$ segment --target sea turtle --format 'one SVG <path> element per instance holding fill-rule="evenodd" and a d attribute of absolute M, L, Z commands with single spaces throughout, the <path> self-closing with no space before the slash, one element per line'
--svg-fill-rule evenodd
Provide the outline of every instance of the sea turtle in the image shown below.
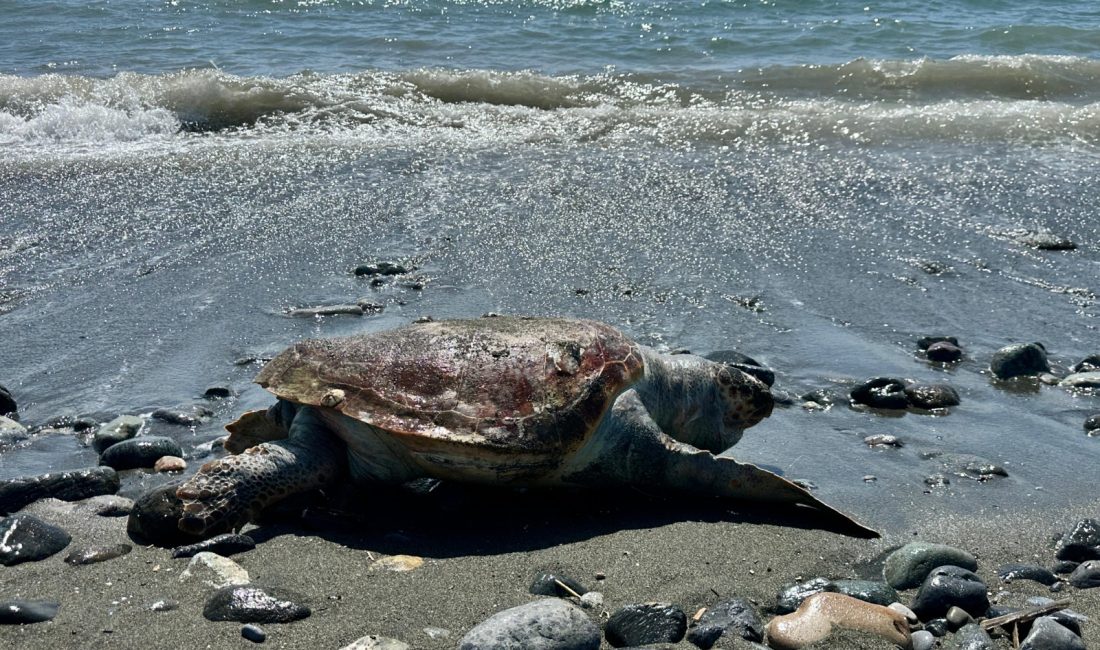
<path fill-rule="evenodd" d="M 731 366 L 688 354 L 665 355 L 638 344 L 609 325 L 593 321 L 549 318 L 487 317 L 478 319 L 429 322 L 350 337 L 301 341 L 271 360 L 254 380 L 279 398 L 269 410 L 248 412 L 230 426 L 225 448 L 234 454 L 208 463 L 176 491 L 184 506 L 178 528 L 191 534 L 210 534 L 240 527 L 263 508 L 291 494 L 317 488 L 348 476 L 355 485 L 378 483 L 398 484 L 425 477 L 473 483 L 539 487 L 568 486 L 592 487 L 637 486 L 661 492 L 681 491 L 740 500 L 804 504 L 838 517 L 866 533 L 875 534 L 816 499 L 803 488 L 758 467 L 715 455 L 736 443 L 746 428 L 769 416 L 774 402 L 767 385 Z"/>

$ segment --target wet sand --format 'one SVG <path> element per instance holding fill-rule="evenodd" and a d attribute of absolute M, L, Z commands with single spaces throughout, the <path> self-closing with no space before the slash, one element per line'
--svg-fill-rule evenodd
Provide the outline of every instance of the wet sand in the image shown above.
<path fill-rule="evenodd" d="M 414 648 L 454 648 L 466 631 L 495 612 L 531 601 L 528 587 L 538 570 L 554 569 L 605 595 L 604 606 L 589 613 L 599 622 L 623 604 L 652 601 L 674 602 L 689 614 L 733 596 L 751 599 L 762 609 L 773 604 L 776 592 L 784 583 L 820 576 L 835 578 L 881 577 L 881 562 L 887 550 L 915 539 L 957 545 L 979 557 L 979 574 L 1002 605 L 1020 605 L 1029 596 L 1070 597 L 1073 609 L 1092 618 L 1082 631 L 1089 647 L 1100 645 L 1100 591 L 1068 588 L 1056 595 L 1038 583 L 1024 581 L 1003 585 L 994 570 L 1005 562 L 1034 562 L 1048 567 L 1053 563 L 1052 535 L 1084 516 L 1100 516 L 1100 501 L 1069 505 L 1062 511 L 1019 512 L 983 519 L 944 517 L 931 511 L 910 513 L 909 521 L 927 521 L 919 526 L 885 531 L 882 539 L 858 539 L 830 530 L 800 526 L 806 513 L 734 512 L 704 504 L 657 502 L 611 494 L 551 498 L 466 495 L 443 505 L 397 503 L 394 508 L 364 513 L 342 527 L 321 516 L 296 525 L 276 524 L 250 529 L 258 548 L 234 557 L 258 585 L 294 590 L 312 609 L 311 617 L 294 623 L 261 625 L 268 635 L 265 648 L 340 648 L 366 634 L 400 638 Z M 195 579 L 181 584 L 179 577 L 189 560 L 171 558 L 170 550 L 136 545 L 132 554 L 99 564 L 75 567 L 62 562 L 68 552 L 82 546 L 128 542 L 125 518 L 103 518 L 84 513 L 67 514 L 37 505 L 30 510 L 70 530 L 74 540 L 67 550 L 43 561 L 0 569 L 4 598 L 55 599 L 61 602 L 60 614 L 50 623 L 0 627 L 0 648 L 233 648 L 253 645 L 240 636 L 241 624 L 206 621 L 201 612 L 210 589 Z M 372 568 L 372 560 L 399 553 L 424 557 L 422 567 L 404 573 Z M 177 600 L 178 610 L 157 613 L 149 607 L 158 600 Z M 847 639 L 827 647 L 887 647 Z M 425 628 L 449 629 L 449 635 L 433 639 Z M 904 592 L 902 601 L 909 603 L 914 592 Z"/>

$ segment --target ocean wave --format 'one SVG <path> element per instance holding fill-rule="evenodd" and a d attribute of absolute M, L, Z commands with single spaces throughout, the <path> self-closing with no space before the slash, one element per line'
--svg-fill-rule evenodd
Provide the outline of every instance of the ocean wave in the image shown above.
<path fill-rule="evenodd" d="M 230 138 L 238 134 L 395 131 L 432 136 L 442 131 L 461 131 L 465 136 L 504 141 L 575 141 L 647 139 L 728 142 L 746 139 L 797 143 L 815 139 L 834 139 L 870 144 L 909 139 L 956 139 L 1046 141 L 1067 138 L 1095 142 L 1100 134 L 1100 61 L 1074 57 L 1030 56 L 1006 57 L 962 56 L 947 60 L 885 61 L 857 60 L 833 66 L 812 65 L 763 68 L 720 77 L 711 73 L 682 74 L 674 78 L 633 74 L 550 76 L 529 72 L 428 69 L 331 74 L 302 73 L 284 78 L 236 76 L 216 70 L 191 70 L 159 75 L 124 73 L 105 79 L 54 74 L 26 77 L 0 75 L 0 144 L 132 142 L 214 132 Z"/>

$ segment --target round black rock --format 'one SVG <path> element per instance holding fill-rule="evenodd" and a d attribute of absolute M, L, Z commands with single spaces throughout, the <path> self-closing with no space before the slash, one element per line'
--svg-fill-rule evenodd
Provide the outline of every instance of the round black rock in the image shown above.
<path fill-rule="evenodd" d="M 1071 585 L 1079 589 L 1088 589 L 1100 587 L 1100 560 L 1090 560 L 1080 564 L 1069 576 L 1068 580 Z"/>
<path fill-rule="evenodd" d="M 250 641 L 257 643 L 263 643 L 267 637 L 266 633 L 258 626 L 251 624 L 247 624 L 242 627 L 241 632 L 242 637 Z"/>
<path fill-rule="evenodd" d="M 416 269 L 411 269 L 401 264 L 387 261 L 382 261 L 374 264 L 360 264 L 354 270 L 354 274 L 358 276 L 388 276 L 405 274 Z"/>
<path fill-rule="evenodd" d="M 883 377 L 878 377 L 867 381 L 853 388 L 850 393 L 850 397 L 853 403 L 879 409 L 900 410 L 907 408 L 909 403 L 905 391 L 905 383 L 899 379 Z"/>
<path fill-rule="evenodd" d="M 1074 373 L 1079 373 L 1096 371 L 1100 371 L 1100 354 L 1095 354 L 1087 357 L 1078 363 L 1074 365 L 1072 369 Z"/>
<path fill-rule="evenodd" d="M 667 603 L 646 603 L 626 605 L 611 615 L 605 626 L 605 637 L 613 647 L 639 646 L 660 643 L 676 643 L 684 638 L 687 627 L 687 616 L 678 606 Z"/>
<path fill-rule="evenodd" d="M 175 440 L 162 436 L 143 436 L 119 442 L 107 448 L 101 456 L 99 461 L 101 465 L 106 465 L 120 471 L 130 469 L 153 467 L 158 459 L 164 456 L 183 456 L 182 448 Z"/>
<path fill-rule="evenodd" d="M 7 389 L 2 385 L 0 385 L 0 415 L 8 415 L 17 412 L 18 408 L 15 400 L 8 389 Z"/>
<path fill-rule="evenodd" d="M 1056 546 L 1055 557 L 1059 560 L 1075 562 L 1081 562 L 1089 560 L 1100 559 L 1100 520 L 1085 518 L 1075 523 L 1073 527 L 1063 535 Z"/>
<path fill-rule="evenodd" d="M 293 602 L 292 598 L 278 590 L 265 589 L 252 585 L 233 585 L 217 589 L 207 602 L 203 611 L 204 617 L 212 621 L 235 621 L 245 623 L 286 623 L 309 617 L 312 611 L 306 606 Z"/>
<path fill-rule="evenodd" d="M 963 356 L 963 352 L 961 348 L 954 344 L 944 341 L 931 344 L 925 351 L 926 357 L 932 361 L 942 363 L 952 363 L 961 360 Z"/>
<path fill-rule="evenodd" d="M 777 594 L 776 603 L 776 611 L 780 614 L 787 614 L 795 611 L 807 597 L 824 592 L 837 592 L 838 588 L 836 584 L 824 577 L 819 577 L 801 583 L 785 585 Z"/>
<path fill-rule="evenodd" d="M 990 369 L 996 377 L 1003 380 L 1021 376 L 1033 376 L 1050 371 L 1046 350 L 1040 343 L 1009 345 L 997 351 L 990 362 Z"/>
<path fill-rule="evenodd" d="M 8 600 L 10 601 L 0 601 L 0 624 L 30 624 L 52 620 L 58 614 L 60 603 L 53 601 Z"/>
<path fill-rule="evenodd" d="M 717 604 L 709 608 L 699 620 L 687 631 L 687 640 L 698 647 L 707 650 L 716 644 L 720 638 L 740 638 L 757 643 L 763 639 L 764 626 L 759 616 L 750 603 L 742 599 L 734 598 Z"/>
<path fill-rule="evenodd" d="M 228 386 L 216 385 L 208 388 L 204 391 L 203 396 L 205 399 L 212 400 L 226 399 L 232 396 L 232 391 Z"/>
<path fill-rule="evenodd" d="M 934 345 L 941 343 L 947 343 L 955 346 L 959 346 L 959 340 L 954 336 L 938 335 L 922 336 L 917 342 L 918 348 L 925 351 Z"/>
<path fill-rule="evenodd" d="M 960 405 L 960 398 L 957 392 L 953 387 L 943 384 L 914 384 L 905 388 L 905 393 L 912 407 L 929 410 Z"/>
<path fill-rule="evenodd" d="M 25 562 L 42 560 L 63 550 L 71 541 L 71 536 L 65 530 L 29 514 L 14 514 L 0 521 L 0 560 L 0 564 L 11 566 Z"/>
<path fill-rule="evenodd" d="M 182 503 L 175 493 L 181 482 L 173 481 L 152 490 L 143 495 L 135 502 L 128 519 L 127 530 L 130 535 L 141 542 L 169 548 L 200 542 L 204 538 L 183 532 L 178 527 L 178 522 L 182 515 Z"/>
<path fill-rule="evenodd" d="M 210 552 L 225 557 L 255 549 L 255 541 L 247 535 L 226 533 L 197 543 L 173 548 L 172 558 L 185 558 L 192 557 L 200 552 Z"/>
<path fill-rule="evenodd" d="M 14 478 L 0 482 L 0 515 L 14 512 L 35 501 L 45 498 L 54 498 L 66 501 L 75 501 L 92 497 L 117 493 L 120 486 L 120 479 L 113 468 L 103 466 L 64 472 L 57 472 L 34 476 Z"/>
<path fill-rule="evenodd" d="M 911 608 L 922 621 L 944 616 L 953 605 L 960 608 L 976 618 L 982 616 L 989 607 L 987 587 L 975 573 L 960 567 L 947 565 L 934 569 L 923 582 L 912 604 Z"/>
<path fill-rule="evenodd" d="M 1085 430 L 1090 432 L 1100 430 L 1100 413 L 1097 413 L 1090 416 L 1086 419 L 1083 426 Z"/>
<path fill-rule="evenodd" d="M 1040 583 L 1047 586 L 1051 586 L 1058 582 L 1057 578 L 1050 570 L 1038 565 L 1013 563 L 1004 565 L 997 569 L 997 573 L 1001 580 L 1007 582 L 1011 582 L 1019 580 L 1028 580 Z"/>
<path fill-rule="evenodd" d="M 585 587 L 575 580 L 559 573 L 546 571 L 538 573 L 529 588 L 529 592 L 534 595 L 554 596 L 555 597 L 582 596 L 588 591 Z"/>

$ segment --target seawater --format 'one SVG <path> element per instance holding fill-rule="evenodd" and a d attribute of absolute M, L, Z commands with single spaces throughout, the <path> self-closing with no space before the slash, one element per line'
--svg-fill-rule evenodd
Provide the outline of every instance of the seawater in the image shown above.
<path fill-rule="evenodd" d="M 1056 506 L 1093 493 L 1098 439 L 1086 438 L 1080 423 L 1100 406 L 1095 396 L 1046 387 L 996 385 L 985 371 L 991 352 L 1010 342 L 1041 340 L 1062 368 L 1099 351 L 1097 332 L 1100 10 L 1088 2 L 646 2 L 52 1 L 11 0 L 0 22 L 0 379 L 16 395 L 24 422 L 39 425 L 61 414 L 99 419 L 196 402 L 207 385 L 228 384 L 238 396 L 215 404 L 211 420 L 192 430 L 150 421 L 150 431 L 178 438 L 196 459 L 232 414 L 270 401 L 250 380 L 258 366 L 238 360 L 269 356 L 296 339 L 384 328 L 422 317 L 475 317 L 487 312 L 571 315 L 603 319 L 660 349 L 741 349 L 778 370 L 778 387 L 794 395 L 825 386 L 842 394 L 855 382 L 880 374 L 951 383 L 964 400 L 950 415 L 887 417 L 836 407 L 822 414 L 788 407 L 748 433 L 735 454 L 818 484 L 821 498 L 886 523 L 906 517 L 901 504 L 933 499 L 947 511 Z M 0 453 L 0 478 L 94 464 L 96 457 L 71 434 L 45 432 Z M 941 469 L 935 452 L 972 455 L 1007 466 L 1010 477 L 984 486 L 958 477 L 949 489 L 927 496 L 922 478 Z M 938 333 L 959 335 L 969 357 L 956 368 L 930 367 L 914 355 L 916 337 Z M 394 259 L 416 267 L 420 288 L 394 281 L 377 287 L 350 273 L 358 262 Z M 380 315 L 290 319 L 288 309 L 362 299 L 385 306 Z M 1049 232 L 1078 243 L 1074 252 L 1039 251 L 1018 242 L 1023 231 Z M 907 440 L 902 450 L 868 450 L 861 438 L 886 431 Z M 156 479 L 132 477 L 130 491 Z"/>

